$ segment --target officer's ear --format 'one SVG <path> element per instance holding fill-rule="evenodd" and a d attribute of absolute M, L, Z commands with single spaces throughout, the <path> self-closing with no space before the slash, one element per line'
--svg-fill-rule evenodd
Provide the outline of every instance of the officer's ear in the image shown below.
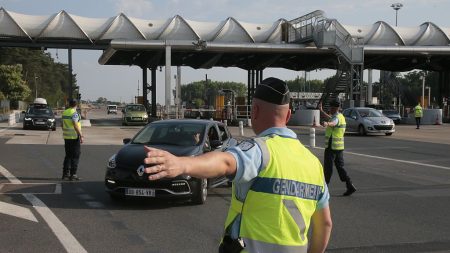
<path fill-rule="evenodd" d="M 289 109 L 286 116 L 286 121 L 285 119 L 287 125 L 287 121 L 288 122 L 290 118 L 292 113 L 291 109 Z"/>

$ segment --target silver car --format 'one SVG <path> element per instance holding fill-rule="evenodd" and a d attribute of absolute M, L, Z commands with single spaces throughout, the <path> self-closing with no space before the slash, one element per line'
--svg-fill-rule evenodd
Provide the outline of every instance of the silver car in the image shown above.
<path fill-rule="evenodd" d="M 365 135 L 369 133 L 383 133 L 388 136 L 392 135 L 395 131 L 395 125 L 392 119 L 385 116 L 379 111 L 375 109 L 371 108 L 361 107 L 356 107 L 354 108 L 348 108 L 343 111 L 343 115 L 345 116 L 347 128 L 346 130 L 350 132 L 356 132 L 361 135 Z"/>

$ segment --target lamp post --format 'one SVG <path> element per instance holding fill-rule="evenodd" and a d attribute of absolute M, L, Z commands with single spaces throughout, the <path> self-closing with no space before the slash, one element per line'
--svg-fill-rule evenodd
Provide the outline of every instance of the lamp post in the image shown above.
<path fill-rule="evenodd" d="M 422 77 L 421 76 L 422 80 L 422 95 L 421 102 L 421 106 L 425 106 L 424 103 L 425 87 L 426 74 L 424 73 Z"/>
<path fill-rule="evenodd" d="M 37 88 L 37 80 L 39 77 L 34 74 L 34 78 L 35 90 L 35 97 L 36 99 L 38 95 Z"/>
<path fill-rule="evenodd" d="M 399 3 L 395 3 L 390 6 L 395 10 L 396 15 L 395 18 L 395 26 L 397 26 L 397 22 L 398 12 L 403 6 L 403 4 Z"/>

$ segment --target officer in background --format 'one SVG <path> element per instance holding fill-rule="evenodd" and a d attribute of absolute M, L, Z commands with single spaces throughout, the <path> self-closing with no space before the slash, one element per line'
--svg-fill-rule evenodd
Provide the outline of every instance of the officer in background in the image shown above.
<path fill-rule="evenodd" d="M 150 175 L 148 180 L 156 180 L 166 177 L 175 177 L 182 174 L 198 178 L 211 178 L 227 174 L 233 183 L 231 205 L 225 224 L 224 235 L 218 252 L 247 252 L 251 253 L 280 252 L 324 252 L 329 240 L 332 224 L 328 203 L 329 195 L 320 161 L 307 149 L 301 144 L 294 132 L 286 127 L 291 114 L 289 107 L 289 89 L 284 81 L 274 78 L 267 78 L 258 85 L 253 98 L 251 114 L 252 127 L 257 136 L 223 152 L 211 152 L 195 157 L 177 157 L 165 151 L 146 147 L 147 157 L 143 162 L 152 166 L 145 169 Z M 312 229 L 310 241 L 308 248 L 308 233 L 310 225 Z"/>
<path fill-rule="evenodd" d="M 423 116 L 423 110 L 421 106 L 420 101 L 414 108 L 415 119 L 416 123 L 416 129 L 420 129 L 421 119 Z"/>
<path fill-rule="evenodd" d="M 325 179 L 327 184 L 331 183 L 330 182 L 333 170 L 333 162 L 334 162 L 339 175 L 341 181 L 346 183 L 347 190 L 343 194 L 343 196 L 349 196 L 354 193 L 356 189 L 353 184 L 344 167 L 344 159 L 343 155 L 344 147 L 344 136 L 346 128 L 346 123 L 345 118 L 339 111 L 340 103 L 337 101 L 332 101 L 330 104 L 330 110 L 331 116 L 324 111 L 321 103 L 319 106 L 320 111 L 324 114 L 328 121 L 324 121 L 324 127 L 326 127 L 325 138 L 324 168 Z"/>
<path fill-rule="evenodd" d="M 62 124 L 63 136 L 65 144 L 65 156 L 63 164 L 63 173 L 62 180 L 78 180 L 80 179 L 77 175 L 78 164 L 80 155 L 80 144 L 83 143 L 83 136 L 81 130 L 81 118 L 77 111 L 77 100 L 71 99 L 69 102 L 69 108 L 64 111 L 62 117 Z"/>

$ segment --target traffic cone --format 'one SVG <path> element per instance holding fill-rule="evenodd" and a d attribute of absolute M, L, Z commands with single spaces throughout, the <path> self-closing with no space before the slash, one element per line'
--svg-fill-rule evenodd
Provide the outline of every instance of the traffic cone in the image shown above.
<path fill-rule="evenodd" d="M 436 125 L 441 125 L 440 121 L 439 120 L 438 114 L 436 114 L 435 126 Z"/>

